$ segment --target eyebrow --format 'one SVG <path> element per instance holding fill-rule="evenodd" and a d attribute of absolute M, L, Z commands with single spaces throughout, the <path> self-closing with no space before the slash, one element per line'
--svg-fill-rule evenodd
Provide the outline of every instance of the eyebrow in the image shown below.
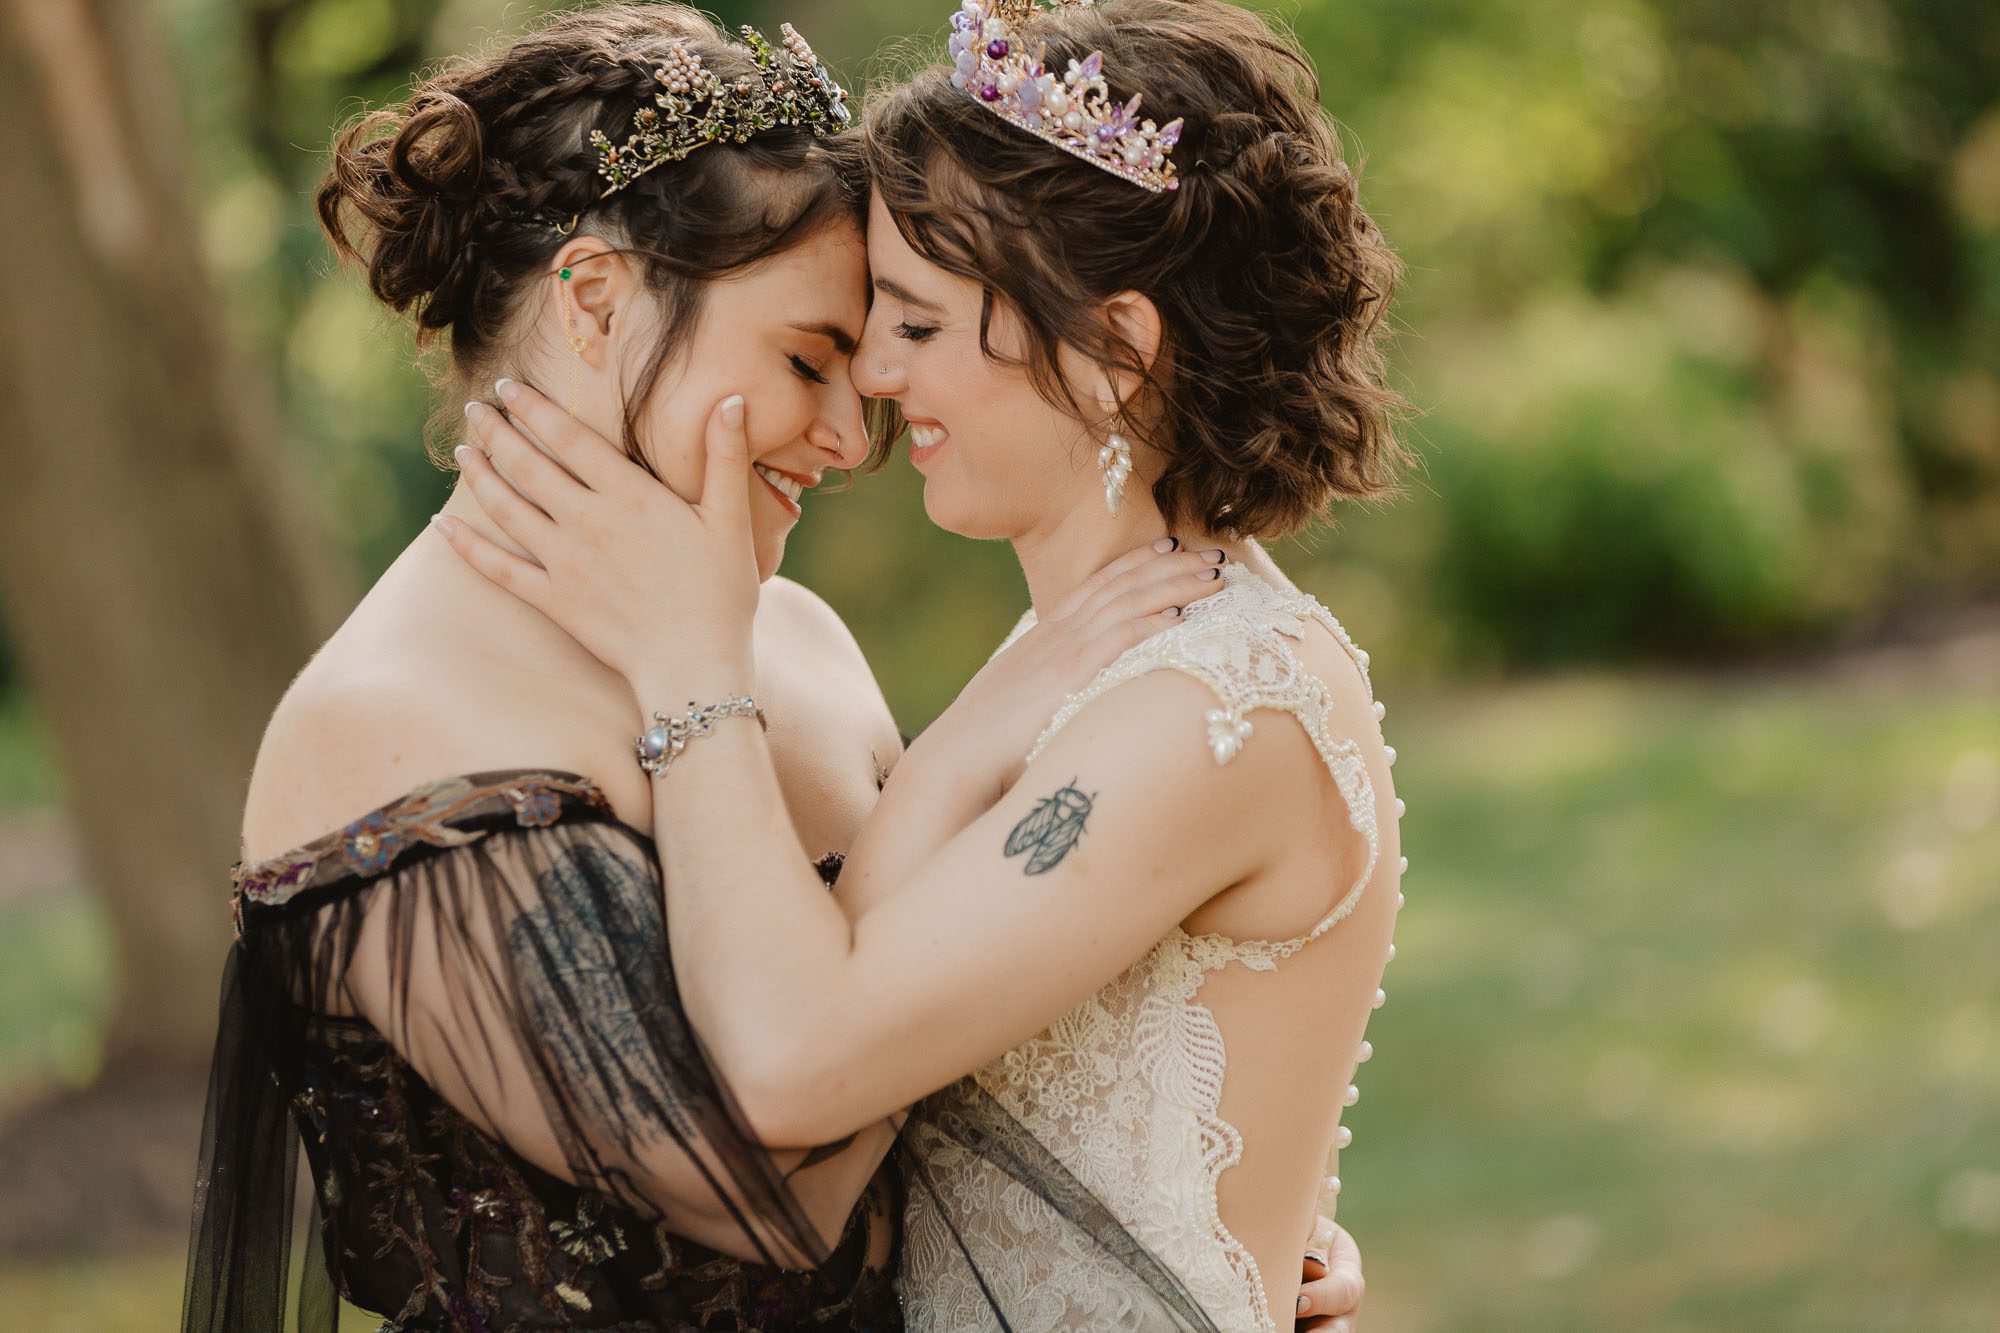
<path fill-rule="evenodd" d="M 874 279 L 874 287 L 906 304 L 936 315 L 942 315 L 946 312 L 942 306 L 918 296 L 890 279 L 878 277 Z"/>
<path fill-rule="evenodd" d="M 792 322 L 791 327 L 802 332 L 827 338 L 841 356 L 852 356 L 858 341 L 848 330 L 833 322 L 822 321 L 818 322 Z"/>

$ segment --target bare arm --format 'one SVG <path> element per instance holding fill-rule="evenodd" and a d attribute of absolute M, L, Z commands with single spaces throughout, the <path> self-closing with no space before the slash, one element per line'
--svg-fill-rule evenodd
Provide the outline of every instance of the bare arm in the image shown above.
<path fill-rule="evenodd" d="M 767 1142 L 805 1142 L 835 1136 L 915 1100 L 1039 1031 L 1132 963 L 1196 906 L 1257 868 L 1263 849 L 1258 794 L 1301 756 L 1283 745 L 1253 746 L 1225 771 L 1203 752 L 1198 727 L 1161 729 L 1160 716 L 1200 718 L 1210 696 L 1190 678 L 1164 672 L 1119 687 L 1093 703 L 1052 742 L 1009 794 L 928 858 L 877 905 L 852 922 L 815 887 L 780 812 L 766 746 L 754 723 L 726 723 L 691 747 L 663 777 L 657 834 L 674 892 L 669 908 L 675 954 L 691 1016 Z M 1180 836 L 1201 827 L 1229 827 L 1240 836 L 1224 839 Z"/>
<path fill-rule="evenodd" d="M 1072 723 L 1011 792 L 913 870 L 890 878 L 885 900 L 852 922 L 820 889 L 788 820 L 763 733 L 747 720 L 728 720 L 674 763 L 655 802 L 657 838 L 669 880 L 674 954 L 692 1017 L 761 1134 L 772 1144 L 822 1143 L 896 1110 L 1029 1036 L 1132 962 L 1190 910 L 1258 866 L 1261 790 L 1277 777 L 1249 770 L 1296 757 L 1271 745 L 1251 749 L 1272 759 L 1232 764 L 1226 779 L 1202 756 L 1195 732 L 1162 733 L 1154 719 L 1179 714 L 1199 719 L 1212 701 L 1199 683 L 1163 674 L 1112 690 Z M 712 704 L 745 691 L 756 677 L 750 629 L 759 595 L 748 518 L 748 449 L 741 398 L 724 399 L 709 418 L 703 504 L 690 506 L 532 392 L 511 385 L 501 395 L 532 424 L 546 454 L 491 411 L 472 412 L 473 429 L 494 453 L 462 447 L 457 458 L 483 509 L 535 558 L 527 561 L 447 522 L 444 536 L 479 572 L 554 620 L 629 681 L 642 710 L 671 710 L 690 697 Z M 1219 570 L 1182 552 L 1187 595 L 1212 588 Z M 1162 834 L 1214 821 L 1236 830 L 1233 838 L 1176 840 Z M 1160 627 L 1133 616 L 1117 629 L 1135 643 Z M 974 774 L 1006 772 L 987 755 L 968 755 Z M 1022 704 L 1040 727 L 1047 705 Z"/>

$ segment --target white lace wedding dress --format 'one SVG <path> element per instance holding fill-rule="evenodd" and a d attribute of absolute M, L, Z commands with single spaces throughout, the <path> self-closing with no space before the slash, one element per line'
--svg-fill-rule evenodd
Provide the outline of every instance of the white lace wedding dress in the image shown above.
<path fill-rule="evenodd" d="M 1334 778 L 1353 827 L 1366 840 L 1366 863 L 1310 931 L 1292 939 L 1241 941 L 1175 928 L 1136 964 L 1045 1031 L 970 1077 L 1104 1203 L 1135 1239 L 1161 1261 L 1219 1330 L 1275 1332 L 1257 1263 L 1218 1216 L 1217 1181 L 1243 1154 L 1241 1134 L 1218 1114 L 1228 1065 L 1221 1027 L 1199 997 L 1207 975 L 1228 967 L 1272 972 L 1350 913 L 1372 876 L 1380 848 L 1373 788 L 1358 743 L 1332 734 L 1328 688 L 1303 665 L 1294 648 L 1314 621 L 1329 629 L 1366 674 L 1367 659 L 1328 611 L 1311 597 L 1269 584 L 1239 564 L 1224 566 L 1224 589 L 1189 608 L 1185 619 L 1130 650 L 1057 712 L 1035 745 L 1035 754 L 1094 698 L 1124 682 L 1162 668 L 1192 675 L 1213 689 L 1217 705 L 1206 714 L 1206 738 L 1215 762 L 1227 765 L 1273 709 L 1298 720 Z M 909 1328 L 925 1333 L 988 1328 L 993 1305 L 979 1288 L 988 1284 L 1021 1331 L 1134 1329 L 1159 1326 L 1158 1317 L 1135 1307 L 1129 1275 L 1075 1232 L 1050 1224 L 1031 1193 L 971 1153 L 947 1145 L 929 1154 L 923 1168 L 930 1189 L 912 1189 L 906 1216 L 903 1292 Z M 1033 624 L 1031 612 L 1007 643 Z M 973 1245 L 982 1262 L 964 1262 Z"/>

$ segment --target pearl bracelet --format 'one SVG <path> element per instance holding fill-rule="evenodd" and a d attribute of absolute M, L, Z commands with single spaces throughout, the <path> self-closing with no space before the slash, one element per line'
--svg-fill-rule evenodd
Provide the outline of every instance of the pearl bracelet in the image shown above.
<path fill-rule="evenodd" d="M 761 709 L 750 696 L 735 696 L 717 704 L 699 707 L 690 699 L 686 714 L 671 716 L 657 711 L 651 716 L 654 724 L 635 741 L 635 753 L 639 766 L 654 778 L 660 776 L 692 741 L 712 733 L 718 721 L 732 717 L 755 717 L 762 727 L 768 725 Z"/>

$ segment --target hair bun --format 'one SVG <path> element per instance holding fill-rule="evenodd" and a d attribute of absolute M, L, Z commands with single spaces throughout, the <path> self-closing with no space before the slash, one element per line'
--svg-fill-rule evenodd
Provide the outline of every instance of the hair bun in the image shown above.
<path fill-rule="evenodd" d="M 400 313 L 415 306 L 420 329 L 448 328 L 471 301 L 481 267 L 476 261 L 485 157 L 485 131 L 474 108 L 446 89 L 424 88 L 403 111 L 383 110 L 368 114 L 341 134 L 334 147 L 331 173 L 319 192 L 319 213 L 341 251 L 366 264 L 371 292 Z M 361 256 L 349 242 L 343 215 L 349 209 L 368 225 L 370 253 Z"/>

